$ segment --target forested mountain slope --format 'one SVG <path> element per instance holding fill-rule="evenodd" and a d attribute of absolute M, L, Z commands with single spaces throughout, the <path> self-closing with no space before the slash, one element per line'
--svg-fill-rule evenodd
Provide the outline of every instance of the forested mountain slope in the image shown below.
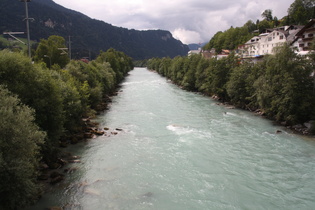
<path fill-rule="evenodd" d="M 34 21 L 30 23 L 31 39 L 39 41 L 42 37 L 46 39 L 51 35 L 56 35 L 63 36 L 66 40 L 70 35 L 72 46 L 72 50 L 73 56 L 78 58 L 96 55 L 102 50 L 105 51 L 110 48 L 125 52 L 129 56 L 136 60 L 154 57 L 166 57 L 164 56 L 174 57 L 178 55 L 186 55 L 189 50 L 187 45 L 182 44 L 179 40 L 174 39 L 172 35 L 169 31 L 159 30 L 150 30 L 146 31 L 130 30 L 125 28 L 117 27 L 99 20 L 92 19 L 83 14 L 63 7 L 50 0 L 33 0 L 28 3 L 29 13 L 29 17 L 34 18 Z M 26 31 L 25 22 L 22 21 L 25 17 L 24 3 L 17 0 L 0 0 L 0 12 L 1 16 L 0 31 L 2 33 L 8 31 Z"/>

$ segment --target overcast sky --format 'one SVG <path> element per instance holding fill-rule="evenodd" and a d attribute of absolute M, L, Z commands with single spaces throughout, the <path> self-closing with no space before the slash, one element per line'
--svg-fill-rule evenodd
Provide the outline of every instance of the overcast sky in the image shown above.
<path fill-rule="evenodd" d="M 215 33 L 219 31 L 228 30 L 231 26 L 236 27 L 241 26 L 249 20 L 256 22 L 257 18 L 261 20 L 261 13 L 265 10 L 270 8 L 273 12 L 273 16 L 277 16 L 280 19 L 287 14 L 287 10 L 295 0 L 87 0 L 53 0 L 57 3 L 67 8 L 78 11 L 92 18 L 104 21 L 116 26 L 139 30 L 156 29 L 161 29 L 170 31 L 174 37 L 186 44 L 193 43 L 208 42 Z"/>

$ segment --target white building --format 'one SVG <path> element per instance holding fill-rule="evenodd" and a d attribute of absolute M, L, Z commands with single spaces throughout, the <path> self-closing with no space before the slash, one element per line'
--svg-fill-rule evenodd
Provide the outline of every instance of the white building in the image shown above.
<path fill-rule="evenodd" d="M 285 43 L 291 43 L 294 39 L 295 35 L 300 31 L 301 27 L 302 26 L 285 26 L 287 27 L 274 28 L 276 29 L 268 30 L 267 32 L 254 37 L 243 45 L 239 50 L 239 54 L 244 58 L 251 58 L 260 57 L 267 54 L 274 54 L 274 51 L 275 47 L 281 46 Z"/>
<path fill-rule="evenodd" d="M 188 52 L 188 56 L 190 56 L 194 54 L 200 54 L 201 52 L 201 48 L 197 49 L 199 50 L 191 50 Z"/>
<path fill-rule="evenodd" d="M 296 35 L 294 40 L 291 42 L 291 46 L 294 48 L 295 52 L 301 55 L 305 55 L 309 53 L 310 49 L 310 47 L 312 44 L 313 39 L 315 36 L 315 19 L 311 19 L 308 24 L 303 27 Z"/>

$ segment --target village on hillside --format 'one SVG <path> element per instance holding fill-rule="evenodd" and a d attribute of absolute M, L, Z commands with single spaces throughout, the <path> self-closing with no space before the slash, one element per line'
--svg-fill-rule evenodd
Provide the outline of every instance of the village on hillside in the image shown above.
<path fill-rule="evenodd" d="M 260 60 L 266 55 L 275 53 L 274 49 L 279 46 L 283 45 L 285 43 L 289 44 L 296 53 L 300 55 L 308 55 L 310 51 L 310 47 L 315 36 L 315 19 L 311 19 L 305 26 L 296 25 L 284 26 L 271 29 L 267 29 L 265 32 L 253 37 L 244 44 L 239 46 L 235 51 L 238 56 L 243 59 L 247 59 L 253 62 L 256 62 Z M 209 59 L 215 57 L 218 59 L 220 59 L 229 55 L 231 51 L 224 49 L 220 53 L 216 53 L 215 49 L 207 50 L 203 50 L 200 48 L 197 50 L 188 51 L 188 55 L 197 54 L 202 54 L 203 57 Z"/>

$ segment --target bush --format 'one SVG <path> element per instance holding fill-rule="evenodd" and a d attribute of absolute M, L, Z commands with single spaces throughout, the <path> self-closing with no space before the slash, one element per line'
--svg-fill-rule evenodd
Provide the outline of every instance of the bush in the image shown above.
<path fill-rule="evenodd" d="M 39 146 L 37 145 L 44 143 L 45 133 L 39 130 L 38 126 L 34 122 L 34 110 L 21 103 L 19 99 L 2 86 L 0 86 L 0 169 L 0 209 L 14 209 L 28 205 L 39 195 L 39 187 L 36 182 L 36 174 L 39 157 Z"/>
<path fill-rule="evenodd" d="M 44 159 L 50 159 L 56 155 L 55 147 L 58 145 L 60 136 L 62 135 L 64 122 L 62 93 L 58 81 L 52 78 L 51 71 L 39 65 L 33 65 L 28 58 L 19 53 L 12 53 L 8 51 L 2 51 L 0 54 L 0 84 L 6 85 L 9 90 L 20 98 L 21 102 L 27 105 L 35 110 L 35 123 L 43 130 L 47 132 L 47 137 L 44 148 Z"/>

